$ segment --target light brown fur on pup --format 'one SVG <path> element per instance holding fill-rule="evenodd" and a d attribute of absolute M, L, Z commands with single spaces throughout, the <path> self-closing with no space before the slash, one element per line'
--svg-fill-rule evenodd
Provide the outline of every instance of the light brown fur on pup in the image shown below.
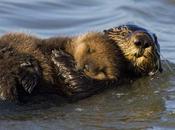
<path fill-rule="evenodd" d="M 77 69 L 83 69 L 87 75 L 91 77 L 91 78 L 100 79 L 110 79 L 115 78 L 120 75 L 119 74 L 119 67 L 117 62 L 116 61 L 120 62 L 120 57 L 116 57 L 116 53 L 118 53 L 118 49 L 114 46 L 115 45 L 107 42 L 110 42 L 103 34 L 99 33 L 91 32 L 93 33 L 88 33 L 77 37 L 69 38 L 65 37 L 65 38 L 59 37 L 47 39 L 41 39 L 21 33 L 13 33 L 5 35 L 4 36 L 0 38 L 0 42 L 3 43 L 7 43 L 17 51 L 17 52 L 30 54 L 36 58 L 39 62 L 41 67 L 43 70 L 43 74 L 46 79 L 51 80 L 52 78 L 53 71 L 49 61 L 50 57 L 51 51 L 55 49 L 59 49 L 63 50 L 73 56 L 75 60 L 77 65 Z"/>
<path fill-rule="evenodd" d="M 76 63 L 77 71 L 81 70 L 88 76 L 93 79 L 102 80 L 114 79 L 118 79 L 120 75 L 120 67 L 121 57 L 116 56 L 119 52 L 115 45 L 110 43 L 109 39 L 101 33 L 89 33 L 76 37 L 58 37 L 46 39 L 42 39 L 22 33 L 10 33 L 5 35 L 0 38 L 0 45 L 5 45 L 0 49 L 6 48 L 10 48 L 16 55 L 12 56 L 8 56 L 8 60 L 13 59 L 6 64 L 12 64 L 10 68 L 4 66 L 2 59 L 2 64 L 3 68 L 0 73 L 4 73 L 7 75 L 12 75 L 11 79 L 13 77 L 12 73 L 15 73 L 15 77 L 19 74 L 15 72 L 22 68 L 20 68 L 20 64 L 26 63 L 25 58 L 22 59 L 22 62 L 18 62 L 18 55 L 29 55 L 34 58 L 37 62 L 39 66 L 38 71 L 41 71 L 41 75 L 38 77 L 41 78 L 41 82 L 40 86 L 48 86 L 52 89 L 54 85 L 59 88 L 60 85 L 55 80 L 57 76 L 53 63 L 51 59 L 52 50 L 56 49 L 56 51 L 60 49 L 72 55 Z M 2 91 L 0 88 L 0 93 L 4 93 L 4 95 L 8 96 L 6 99 L 12 95 L 17 94 L 15 92 L 11 91 L 16 84 L 12 83 L 8 89 L 5 84 L 1 84 Z M 25 85 L 28 83 L 23 83 L 23 87 L 27 86 L 27 91 L 29 87 L 36 83 L 35 82 L 28 80 L 29 85 Z M 37 65 L 31 65 L 32 66 L 25 66 L 28 70 L 33 72 L 36 70 L 30 70 L 33 66 L 33 68 Z M 2 55 L 6 55 L 10 50 L 5 50 Z M 15 71 L 8 73 L 11 68 L 17 69 Z M 29 64 L 33 64 L 33 60 L 31 63 L 29 58 Z M 19 65 L 15 65 L 16 61 Z M 9 79 L 4 79 L 7 80 Z"/>

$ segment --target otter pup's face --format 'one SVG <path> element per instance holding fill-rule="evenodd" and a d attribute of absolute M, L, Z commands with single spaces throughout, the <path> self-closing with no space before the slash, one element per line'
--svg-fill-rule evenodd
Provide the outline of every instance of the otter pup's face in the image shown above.
<path fill-rule="evenodd" d="M 120 48 L 123 53 L 124 56 L 131 64 L 133 66 L 136 73 L 144 75 L 147 74 L 152 75 L 156 73 L 158 71 L 162 71 L 160 57 L 160 48 L 156 38 L 155 34 L 152 34 L 147 31 L 146 30 L 134 25 L 125 25 L 127 26 L 122 26 L 105 31 L 105 32 L 110 38 L 116 42 L 116 43 Z"/>
<path fill-rule="evenodd" d="M 77 39 L 76 38 L 75 46 L 74 57 L 77 64 L 77 69 L 83 70 L 85 73 L 87 75 L 92 78 L 100 80 L 110 79 L 114 79 L 118 78 L 119 74 L 118 69 L 116 66 L 116 57 L 114 49 L 116 48 L 111 45 L 110 43 L 109 46 L 104 39 L 99 37 L 102 37 L 98 34 L 94 33 L 88 33 L 88 34 L 81 36 Z"/>

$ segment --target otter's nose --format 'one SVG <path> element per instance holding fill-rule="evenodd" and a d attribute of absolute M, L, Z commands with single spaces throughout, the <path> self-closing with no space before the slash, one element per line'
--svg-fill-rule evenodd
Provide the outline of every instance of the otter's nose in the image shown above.
<path fill-rule="evenodd" d="M 134 44 L 138 47 L 146 48 L 150 46 L 150 45 L 147 41 L 139 39 L 136 39 L 134 42 Z"/>
<path fill-rule="evenodd" d="M 92 63 L 86 63 L 84 64 L 77 64 L 76 66 L 77 70 L 85 71 L 92 72 L 96 70 L 97 68 L 95 67 L 97 66 Z"/>
<path fill-rule="evenodd" d="M 141 41 L 138 39 L 137 38 L 134 42 L 135 45 L 139 47 L 140 46 L 142 46 L 142 41 Z"/>

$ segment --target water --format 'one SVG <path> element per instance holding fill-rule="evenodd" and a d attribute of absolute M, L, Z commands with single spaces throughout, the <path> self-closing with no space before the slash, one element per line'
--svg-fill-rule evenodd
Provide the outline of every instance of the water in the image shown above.
<path fill-rule="evenodd" d="M 73 130 L 71 129 L 80 130 L 175 130 L 175 75 L 169 71 L 165 63 L 164 66 L 165 72 L 152 79 L 148 77 L 140 79 L 131 85 L 120 86 L 120 87 L 104 91 L 104 92 L 81 101 L 74 103 L 69 103 L 58 97 L 56 101 L 54 95 L 47 100 L 41 99 L 40 101 L 36 101 L 24 105 L 6 104 L 0 105 L 0 130 Z M 104 29 L 120 25 L 126 23 L 134 23 L 148 29 L 157 34 L 161 48 L 162 55 L 171 62 L 170 65 L 174 70 L 175 56 L 175 43 L 174 45 L 175 37 L 175 0 L 121 0 L 88 0 L 84 1 L 72 0 L 32 0 L 28 1 L 20 0 L 0 0 L 0 34 L 3 34 L 7 32 L 25 32 L 45 38 L 46 37 L 61 35 L 65 36 L 76 35 L 89 31 L 100 31 Z"/>

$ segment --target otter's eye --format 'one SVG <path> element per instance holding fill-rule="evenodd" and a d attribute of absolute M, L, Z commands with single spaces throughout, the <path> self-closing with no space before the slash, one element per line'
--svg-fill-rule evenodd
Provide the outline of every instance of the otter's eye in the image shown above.
<path fill-rule="evenodd" d="M 89 53 L 94 53 L 96 51 L 94 49 L 90 49 L 90 48 L 86 51 Z"/>
<path fill-rule="evenodd" d="M 150 46 L 148 42 L 145 42 L 144 44 L 144 48 L 148 48 Z"/>
<path fill-rule="evenodd" d="M 137 40 L 133 43 L 137 46 L 141 46 L 142 44 L 142 42 L 138 40 Z"/>

